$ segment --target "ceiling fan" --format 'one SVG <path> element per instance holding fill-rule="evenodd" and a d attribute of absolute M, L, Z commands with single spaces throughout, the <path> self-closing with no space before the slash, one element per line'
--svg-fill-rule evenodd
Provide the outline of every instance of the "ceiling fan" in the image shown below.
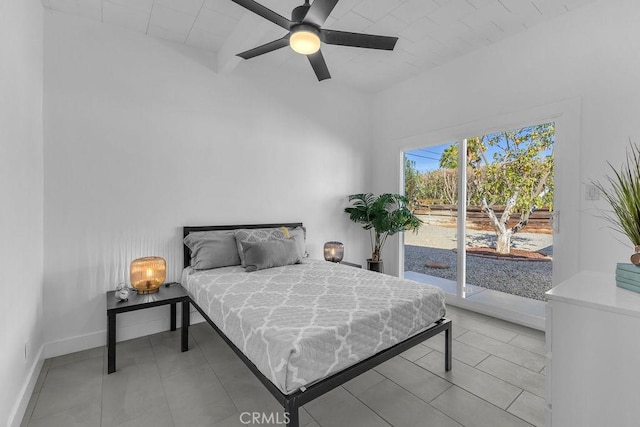
<path fill-rule="evenodd" d="M 330 74 L 320 49 L 321 42 L 328 44 L 386 50 L 393 50 L 398 39 L 397 37 L 392 37 L 340 31 L 325 29 L 321 28 L 339 0 L 314 0 L 312 5 L 306 0 L 304 4 L 293 9 L 291 15 L 291 20 L 284 17 L 253 0 L 231 0 L 254 13 L 289 31 L 287 35 L 281 38 L 238 54 L 242 59 L 248 59 L 277 50 L 288 45 L 298 53 L 306 55 L 319 81 L 331 78 Z"/>

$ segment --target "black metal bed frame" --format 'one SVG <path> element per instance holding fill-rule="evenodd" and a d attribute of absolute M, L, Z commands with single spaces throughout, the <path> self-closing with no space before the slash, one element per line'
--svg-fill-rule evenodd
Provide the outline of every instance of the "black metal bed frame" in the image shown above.
<path fill-rule="evenodd" d="M 305 404 L 326 393 L 365 372 L 422 342 L 444 331 L 445 335 L 445 370 L 450 371 L 452 367 L 452 323 L 450 319 L 443 318 L 427 329 L 399 343 L 306 387 L 299 389 L 288 395 L 281 392 L 229 338 L 218 327 L 198 305 L 191 297 L 191 302 L 196 309 L 269 391 L 283 407 L 288 417 L 287 427 L 299 427 L 299 408 Z M 192 232 L 201 231 L 230 230 L 244 228 L 268 228 L 287 227 L 294 228 L 302 225 L 302 223 L 286 223 L 282 224 L 261 224 L 210 226 L 183 226 L 183 238 Z M 185 244 L 184 249 L 184 268 L 188 267 L 190 263 L 190 254 L 189 249 Z"/>

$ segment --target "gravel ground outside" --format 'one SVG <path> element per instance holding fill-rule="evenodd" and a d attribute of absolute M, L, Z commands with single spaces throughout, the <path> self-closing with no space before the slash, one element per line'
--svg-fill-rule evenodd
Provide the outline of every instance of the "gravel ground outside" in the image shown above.
<path fill-rule="evenodd" d="M 545 301 L 544 293 L 552 287 L 552 262 L 544 261 L 519 261 L 491 259 L 468 255 L 466 260 L 467 264 L 467 283 L 485 288 L 534 299 Z M 456 229 L 454 228 L 425 223 L 417 233 L 405 232 L 405 271 L 411 271 L 456 281 L 457 269 L 456 253 L 452 249 L 457 247 Z M 512 237 L 512 247 L 532 251 L 537 251 L 552 256 L 552 235 L 520 232 Z M 466 237 L 467 246 L 482 246 L 495 247 L 496 236 L 494 232 L 467 230 Z M 447 268 L 431 268 L 426 266 L 426 262 L 434 262 L 448 266 Z"/>

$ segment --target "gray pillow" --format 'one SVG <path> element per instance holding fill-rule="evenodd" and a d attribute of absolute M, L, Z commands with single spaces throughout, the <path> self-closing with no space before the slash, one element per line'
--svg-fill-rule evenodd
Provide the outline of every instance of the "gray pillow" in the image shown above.
<path fill-rule="evenodd" d="M 295 264 L 299 263 L 301 260 L 295 240 L 291 239 L 282 239 L 278 240 L 272 240 L 257 242 L 249 242 L 243 241 L 242 244 L 245 260 L 245 268 L 247 272 L 251 272 L 269 268 Z"/>
<path fill-rule="evenodd" d="M 228 266 L 239 265 L 240 261 L 235 238 L 233 231 L 207 231 L 205 232 L 193 232 L 189 234 L 184 238 L 184 242 L 191 252 L 191 260 L 190 265 L 196 270 L 203 270 Z"/>
<path fill-rule="evenodd" d="M 234 233 L 237 245 L 237 251 L 239 254 L 242 266 L 245 266 L 244 254 L 241 242 L 258 242 L 286 238 L 285 233 L 279 228 L 260 228 L 258 229 L 237 229 Z"/>
<path fill-rule="evenodd" d="M 304 227 L 297 227 L 295 228 L 290 228 L 288 229 L 290 237 L 295 240 L 300 258 L 304 258 L 307 256 L 306 249 L 306 231 Z"/>

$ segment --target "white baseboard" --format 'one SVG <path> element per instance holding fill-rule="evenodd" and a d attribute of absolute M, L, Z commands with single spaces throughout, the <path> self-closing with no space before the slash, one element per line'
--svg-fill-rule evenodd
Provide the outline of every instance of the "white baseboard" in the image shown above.
<path fill-rule="evenodd" d="M 499 304 L 494 304 L 476 301 L 471 298 L 460 298 L 450 294 L 446 294 L 446 303 L 453 306 L 465 309 L 520 325 L 545 332 L 545 318 L 516 310 L 504 306 Z M 538 301 L 533 302 L 538 303 Z"/>
<path fill-rule="evenodd" d="M 44 345 L 44 359 L 55 357 L 88 349 L 105 345 L 106 341 L 106 331 L 103 330 L 98 332 L 70 337 L 60 340 L 49 342 Z"/>
<path fill-rule="evenodd" d="M 44 358 L 50 358 L 85 350 L 106 345 L 107 335 L 106 329 L 95 332 L 71 337 L 56 341 L 46 343 L 44 346 Z M 136 338 L 169 330 L 169 316 L 146 322 L 119 327 L 117 327 L 116 338 L 117 342 Z M 190 324 L 195 324 L 205 321 L 198 311 L 190 312 Z M 178 318 L 177 326 L 179 327 L 180 323 Z"/>
<path fill-rule="evenodd" d="M 25 414 L 29 402 L 44 362 L 43 352 L 44 350 L 44 345 L 41 345 L 30 370 L 27 378 L 24 384 L 18 393 L 17 400 L 9 417 L 8 424 L 9 427 L 19 427 Z"/>

